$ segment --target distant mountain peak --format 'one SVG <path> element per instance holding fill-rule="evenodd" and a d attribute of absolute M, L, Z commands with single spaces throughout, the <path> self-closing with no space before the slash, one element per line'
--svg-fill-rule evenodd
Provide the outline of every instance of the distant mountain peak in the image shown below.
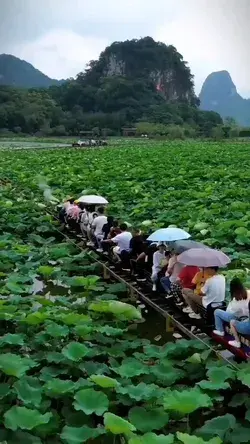
<path fill-rule="evenodd" d="M 245 99 L 240 96 L 229 72 L 225 70 L 211 73 L 206 79 L 203 85 L 199 96 L 201 109 L 209 111 L 217 111 L 223 118 L 230 117 L 234 118 L 241 126 L 250 126 L 250 100 Z"/>
<path fill-rule="evenodd" d="M 8 54 L 0 54 L 0 85 L 4 85 L 25 88 L 45 88 L 49 87 L 53 85 L 58 85 L 62 83 L 62 81 L 52 79 L 37 69 L 31 64 L 15 56 Z"/>

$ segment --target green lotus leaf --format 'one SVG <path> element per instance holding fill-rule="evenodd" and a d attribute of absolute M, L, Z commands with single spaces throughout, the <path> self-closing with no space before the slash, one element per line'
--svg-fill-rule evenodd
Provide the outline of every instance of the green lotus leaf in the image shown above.
<path fill-rule="evenodd" d="M 11 389 L 9 384 L 7 383 L 0 383 L 0 400 L 1 400 L 6 396 L 11 393 Z"/>
<path fill-rule="evenodd" d="M 90 316 L 82 314 L 75 313 L 71 312 L 73 313 L 65 314 L 64 313 L 57 316 L 58 321 L 60 321 L 65 324 L 68 325 L 75 325 L 84 323 L 88 323 L 87 324 L 91 322 L 91 320 Z"/>
<path fill-rule="evenodd" d="M 221 367 L 212 367 L 208 370 L 207 375 L 207 376 L 211 381 L 221 383 L 219 382 L 224 382 L 228 380 L 229 379 L 235 379 L 236 373 L 236 371 L 228 366 L 225 365 Z"/>
<path fill-rule="evenodd" d="M 20 379 L 26 372 L 26 371 L 33 367 L 37 366 L 36 362 L 31 359 L 27 358 L 23 358 L 18 355 L 9 353 L 5 353 L 7 354 L 1 354 L 0 357 L 0 368 L 5 375 L 14 376 Z"/>
<path fill-rule="evenodd" d="M 113 388 L 118 386 L 119 384 L 117 380 L 106 376 L 104 375 L 91 375 L 89 379 L 95 383 L 96 384 L 103 388 Z"/>
<path fill-rule="evenodd" d="M 117 393 L 120 393 L 124 395 L 128 395 L 131 399 L 133 399 L 137 401 L 147 401 L 160 398 L 163 395 L 164 391 L 158 386 L 154 384 L 147 384 L 142 382 L 137 385 L 133 385 L 119 386 L 116 389 Z"/>
<path fill-rule="evenodd" d="M 106 325 L 102 327 L 99 327 L 98 330 L 99 332 L 108 336 L 120 336 L 124 333 L 125 329 L 115 328 L 111 326 Z"/>
<path fill-rule="evenodd" d="M 173 444 L 174 442 L 174 435 L 171 434 L 167 435 L 157 435 L 154 433 L 148 433 L 144 435 L 139 437 L 140 436 L 135 436 L 129 439 L 128 444 Z"/>
<path fill-rule="evenodd" d="M 196 435 L 200 436 L 205 439 L 210 439 L 214 437 L 215 436 L 219 436 L 223 441 L 227 432 L 234 429 L 236 425 L 236 420 L 234 416 L 230 414 L 225 414 L 227 415 L 217 417 L 207 421 L 205 423 L 200 429 L 196 430 Z"/>
<path fill-rule="evenodd" d="M 209 441 L 205 441 L 201 438 L 194 436 L 189 435 L 185 433 L 177 432 L 177 436 L 178 440 L 182 442 L 184 444 L 222 444 L 222 440 L 219 437 L 213 438 L 210 440 Z"/>
<path fill-rule="evenodd" d="M 69 333 L 69 329 L 66 325 L 62 326 L 56 323 L 49 323 L 51 324 L 47 325 L 45 330 L 47 334 L 55 338 L 60 337 L 66 337 Z"/>
<path fill-rule="evenodd" d="M 138 430 L 144 433 L 153 431 L 154 430 L 159 430 L 165 426 L 168 422 L 169 416 L 162 408 L 150 409 L 146 410 L 145 408 L 141 407 L 133 407 L 129 412 L 128 416 L 129 420 L 136 428 Z"/>
<path fill-rule="evenodd" d="M 62 353 L 67 359 L 74 361 L 79 361 L 85 356 L 88 354 L 89 350 L 85 345 L 77 342 L 70 342 L 67 346 L 63 348 Z"/>
<path fill-rule="evenodd" d="M 207 380 L 203 380 L 197 383 L 201 389 L 206 390 L 210 390 L 214 391 L 219 390 L 225 390 L 229 388 L 230 388 L 230 384 L 227 382 L 220 382 L 222 381 L 216 382 Z"/>
<path fill-rule="evenodd" d="M 65 369 L 54 367 L 53 367 L 46 366 L 41 369 L 39 377 L 40 380 L 46 382 L 62 374 L 63 374 L 67 373 L 67 369 Z"/>
<path fill-rule="evenodd" d="M 104 414 L 104 423 L 105 429 L 115 435 L 120 434 L 128 434 L 132 432 L 136 431 L 136 428 L 130 423 L 124 419 L 109 412 L 108 412 Z"/>
<path fill-rule="evenodd" d="M 230 406 L 228 407 L 236 407 L 241 406 L 246 403 L 249 399 L 249 395 L 246 393 L 236 393 L 232 398 L 228 405 Z"/>
<path fill-rule="evenodd" d="M 233 431 L 232 431 L 226 435 L 226 439 L 231 443 L 234 444 L 249 443 L 249 436 L 250 428 L 248 427 L 244 427 L 239 424 L 237 424 Z"/>
<path fill-rule="evenodd" d="M 93 327 L 85 324 L 82 325 L 80 324 L 76 326 L 74 330 L 77 336 L 84 338 L 90 334 L 93 330 Z"/>
<path fill-rule="evenodd" d="M 148 374 L 150 371 L 149 367 L 135 358 L 125 358 L 122 362 L 121 366 L 112 369 L 121 376 L 126 378 L 130 378 L 136 376 L 138 376 L 144 374 Z"/>
<path fill-rule="evenodd" d="M 237 379 L 243 384 L 250 388 L 250 369 L 245 367 L 243 368 L 241 368 L 237 373 Z"/>
<path fill-rule="evenodd" d="M 54 379 L 49 380 L 46 384 L 44 388 L 49 397 L 55 397 L 62 396 L 66 393 L 74 392 L 75 388 L 75 384 L 73 381 L 69 380 L 62 380 L 58 378 L 54 378 Z"/>
<path fill-rule="evenodd" d="M 159 364 L 151 367 L 150 372 L 152 374 L 156 377 L 157 381 L 163 383 L 161 384 L 165 386 L 169 386 L 173 384 L 178 380 L 182 379 L 185 375 L 185 372 L 182 370 L 169 365 L 165 366 L 164 364 Z"/>
<path fill-rule="evenodd" d="M 58 413 L 54 410 L 53 409 L 51 410 L 52 416 L 48 422 L 49 423 L 42 424 L 36 427 L 33 432 L 34 433 L 39 436 L 45 440 L 46 437 L 49 436 L 59 433 L 61 430 L 61 418 Z"/>
<path fill-rule="evenodd" d="M 41 403 L 42 399 L 42 395 L 43 389 L 40 382 L 39 382 L 38 378 L 28 376 L 24 376 L 16 382 L 13 386 L 17 394 L 19 399 L 22 400 L 25 405 L 27 405 L 31 404 L 32 406 L 39 407 Z"/>
<path fill-rule="evenodd" d="M 19 430 L 15 432 L 9 432 L 8 430 L 8 444 L 17 444 L 15 443 L 22 444 L 43 444 L 40 438 L 31 434 L 27 432 L 23 432 L 22 430 Z"/>
<path fill-rule="evenodd" d="M 37 271 L 38 273 L 47 279 L 51 277 L 52 277 L 56 270 L 57 269 L 51 266 L 46 265 L 44 266 L 40 266 Z"/>
<path fill-rule="evenodd" d="M 18 429 L 18 428 L 27 430 L 31 430 L 40 425 L 48 423 L 51 417 L 52 417 L 52 413 L 48 413 L 42 414 L 37 410 L 31 410 L 24 407 L 12 406 L 4 415 L 4 423 L 5 427 L 14 431 Z"/>
<path fill-rule="evenodd" d="M 141 317 L 141 312 L 133 306 L 129 304 L 118 301 L 112 301 L 114 300 L 110 301 L 104 301 L 94 302 L 89 305 L 89 310 L 90 310 L 102 313 L 111 313 L 116 316 L 124 318 L 128 320 L 137 320 L 135 319 L 141 320 L 142 316 Z"/>
<path fill-rule="evenodd" d="M 74 397 L 75 401 L 74 406 L 77 411 L 80 410 L 84 412 L 85 414 L 89 415 L 96 412 L 96 415 L 101 416 L 104 412 L 108 410 L 109 405 L 109 401 L 107 396 L 102 392 L 98 392 L 91 388 L 87 389 L 84 389 L 77 392 Z"/>
<path fill-rule="evenodd" d="M 61 436 L 60 434 L 61 439 L 69 444 L 80 444 L 82 443 L 91 441 L 99 436 L 104 434 L 106 433 L 105 429 L 100 427 L 98 428 L 91 428 L 86 426 L 78 427 L 73 427 L 65 426 L 62 431 Z"/>
<path fill-rule="evenodd" d="M 64 362 L 65 362 L 65 357 L 62 353 L 56 352 L 48 352 L 46 355 L 46 360 L 51 363 L 53 362 L 58 364 Z"/>
<path fill-rule="evenodd" d="M 36 325 L 43 324 L 46 319 L 48 318 L 48 314 L 44 312 L 37 312 L 29 314 L 21 321 L 29 325 Z"/>
<path fill-rule="evenodd" d="M 87 361 L 85 362 L 80 364 L 79 367 L 82 371 L 87 373 L 88 375 L 97 374 L 102 374 L 106 373 L 107 374 L 111 374 L 110 369 L 105 363 L 101 363 L 92 361 Z"/>
<path fill-rule="evenodd" d="M 212 401 L 210 397 L 206 394 L 202 393 L 199 389 L 191 389 L 189 390 L 184 390 L 180 392 L 175 390 L 173 391 L 167 391 L 165 396 L 163 400 L 163 404 L 164 408 L 168 411 L 174 411 L 178 412 L 182 414 L 189 414 L 200 408 L 205 407 L 212 407 Z"/>
<path fill-rule="evenodd" d="M 18 345 L 23 346 L 24 344 L 25 336 L 21 334 L 12 334 L 8 333 L 1 337 L 0 338 L 0 346 L 6 344 L 14 345 Z"/>

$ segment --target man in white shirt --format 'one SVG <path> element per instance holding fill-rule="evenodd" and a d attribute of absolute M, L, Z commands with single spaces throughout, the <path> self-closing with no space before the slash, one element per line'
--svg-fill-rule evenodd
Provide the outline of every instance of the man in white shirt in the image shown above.
<path fill-rule="evenodd" d="M 113 248 L 113 252 L 115 256 L 115 257 L 120 263 L 121 258 L 120 256 L 124 253 L 122 252 L 127 252 L 127 254 L 130 250 L 130 241 L 132 237 L 132 234 L 128 231 L 127 230 L 127 225 L 123 223 L 120 226 L 121 233 L 115 236 L 114 238 L 105 240 L 102 242 L 115 243 L 117 246 Z"/>
<path fill-rule="evenodd" d="M 188 304 L 191 308 L 189 312 L 189 317 L 195 319 L 200 319 L 201 317 L 197 310 L 197 304 L 202 306 L 206 308 L 210 304 L 214 302 L 223 302 L 225 299 L 226 286 L 225 277 L 218 273 L 218 267 L 209 267 L 205 269 L 208 271 L 211 276 L 206 281 L 204 285 L 201 290 L 200 296 L 194 293 L 189 295 L 185 295 L 185 299 Z"/>
<path fill-rule="evenodd" d="M 213 269 L 215 270 L 215 274 L 211 277 L 207 279 L 204 285 L 201 289 L 202 295 L 202 303 L 205 308 L 211 303 L 216 302 L 223 302 L 225 299 L 226 284 L 224 275 L 218 274 L 218 269 Z"/>
<path fill-rule="evenodd" d="M 100 245 L 100 241 L 102 240 L 104 236 L 102 231 L 103 227 L 107 222 L 107 218 L 104 214 L 104 209 L 103 207 L 99 207 L 97 211 L 97 217 L 92 221 L 91 226 L 92 231 L 98 245 L 99 246 Z"/>

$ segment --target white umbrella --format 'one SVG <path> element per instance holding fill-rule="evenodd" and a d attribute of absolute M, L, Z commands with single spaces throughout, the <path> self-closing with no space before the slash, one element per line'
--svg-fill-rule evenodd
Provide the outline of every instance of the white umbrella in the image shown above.
<path fill-rule="evenodd" d="M 183 230 L 179 228 L 175 227 L 169 227 L 167 228 L 159 229 L 150 235 L 147 239 L 148 241 L 155 242 L 174 242 L 172 241 L 187 239 L 191 237 L 190 234 Z"/>
<path fill-rule="evenodd" d="M 84 195 L 77 199 L 78 202 L 81 202 L 89 204 L 102 205 L 106 205 L 109 203 L 106 199 L 101 196 L 95 195 Z"/>

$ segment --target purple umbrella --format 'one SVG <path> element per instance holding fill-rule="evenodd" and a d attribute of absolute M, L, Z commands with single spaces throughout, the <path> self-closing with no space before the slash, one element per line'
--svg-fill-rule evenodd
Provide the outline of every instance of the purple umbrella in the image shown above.
<path fill-rule="evenodd" d="M 197 266 L 202 268 L 211 267 L 224 267 L 231 262 L 230 258 L 222 252 L 218 250 L 216 250 L 209 248 L 192 248 L 180 254 L 177 259 L 179 262 L 185 265 Z"/>

